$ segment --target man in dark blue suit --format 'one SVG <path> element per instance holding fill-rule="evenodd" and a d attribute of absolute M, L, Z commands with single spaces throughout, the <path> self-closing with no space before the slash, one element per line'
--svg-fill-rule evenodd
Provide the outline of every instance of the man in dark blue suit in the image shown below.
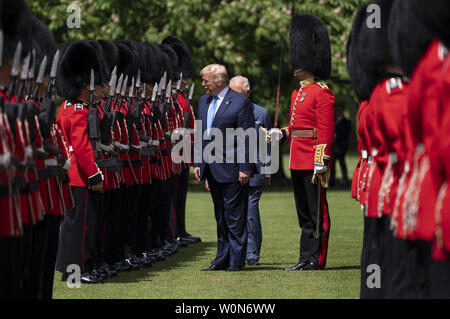
<path fill-rule="evenodd" d="M 247 227 L 248 239 L 246 256 L 248 265 L 259 265 L 260 252 L 262 243 L 262 228 L 260 219 L 259 202 L 261 196 L 264 188 L 270 184 L 271 180 L 271 176 L 268 174 L 261 174 L 261 169 L 264 165 L 258 158 L 258 162 L 256 163 L 257 173 L 252 176 L 249 183 L 248 206 Z M 272 127 L 270 117 L 266 109 L 256 104 L 252 103 L 252 107 L 255 120 L 254 128 L 258 131 L 260 125 L 269 131 Z M 251 91 L 249 82 L 247 78 L 239 75 L 234 77 L 230 81 L 230 88 L 249 98 Z M 270 153 L 270 147 L 268 147 L 268 156 Z"/>
<path fill-rule="evenodd" d="M 255 169 L 254 164 L 249 163 L 249 147 L 247 143 L 241 143 L 247 139 L 242 137 L 233 137 L 231 150 L 226 147 L 225 142 L 230 133 L 227 129 L 241 129 L 245 130 L 254 125 L 254 119 L 251 110 L 251 102 L 245 97 L 229 88 L 229 80 L 226 68 L 218 64 L 211 64 L 201 70 L 202 83 L 207 93 L 199 99 L 197 119 L 202 121 L 201 130 L 203 136 L 200 158 L 198 149 L 194 149 L 194 174 L 198 181 L 207 178 L 214 205 L 214 209 L 217 226 L 218 245 L 216 255 L 210 266 L 202 270 L 207 271 L 217 270 L 240 271 L 245 264 L 247 241 L 247 212 L 248 182 Z M 244 163 L 238 163 L 236 156 L 240 150 L 244 151 L 245 158 Z M 204 157 L 207 150 L 211 150 L 212 160 Z M 210 142 L 220 146 L 211 148 Z M 211 140 L 205 140 L 204 136 L 211 136 Z M 230 154 L 235 156 L 233 160 L 229 160 Z"/>

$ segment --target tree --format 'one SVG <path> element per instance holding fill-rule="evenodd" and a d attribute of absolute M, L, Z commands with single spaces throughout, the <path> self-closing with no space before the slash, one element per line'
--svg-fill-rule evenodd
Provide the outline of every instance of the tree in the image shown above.
<path fill-rule="evenodd" d="M 255 102 L 267 108 L 274 119 L 281 44 L 284 35 L 285 47 L 282 63 L 281 89 L 278 121 L 279 127 L 288 122 L 289 113 L 290 93 L 298 84 L 292 75 L 289 63 L 288 45 L 290 20 L 294 13 L 299 12 L 318 16 L 328 28 L 332 50 L 333 63 L 331 76 L 327 83 L 336 96 L 336 103 L 344 106 L 357 105 L 351 87 L 346 68 L 346 42 L 350 32 L 353 15 L 365 0 L 310 0 L 298 1 L 276 0 L 168 0 L 164 1 L 144 0 L 137 1 L 121 0 L 86 0 L 82 1 L 36 0 L 29 3 L 34 14 L 48 25 L 54 34 L 57 45 L 76 39 L 99 39 L 114 40 L 126 38 L 142 42 L 159 42 L 167 36 L 174 35 L 181 37 L 188 45 L 192 51 L 194 75 L 206 64 L 214 62 L 226 65 L 231 75 L 242 74 L 249 78 L 254 94 L 252 98 Z M 80 6 L 81 28 L 68 29 L 66 22 L 71 13 L 66 10 L 71 3 Z M 195 75 L 196 88 L 200 87 L 200 77 Z M 203 94 L 203 90 L 196 89 L 196 98 Z"/>

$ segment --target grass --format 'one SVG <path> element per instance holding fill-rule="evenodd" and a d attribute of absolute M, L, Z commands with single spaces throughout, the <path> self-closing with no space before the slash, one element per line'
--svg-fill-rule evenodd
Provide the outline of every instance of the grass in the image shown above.
<path fill-rule="evenodd" d="M 362 242 L 363 217 L 355 201 L 350 198 L 349 189 L 335 189 L 328 192 L 331 221 L 331 228 L 327 266 L 326 270 L 313 272 L 285 272 L 282 268 L 293 265 L 298 261 L 300 230 L 295 210 L 294 198 L 289 184 L 284 187 L 269 188 L 263 193 L 260 203 L 260 207 L 263 232 L 263 241 L 259 266 L 246 267 L 244 271 L 235 273 L 219 272 L 200 272 L 200 269 L 207 267 L 215 256 L 216 244 L 216 226 L 214 218 L 212 201 L 210 195 L 198 186 L 192 188 L 197 190 L 189 192 L 187 202 L 187 228 L 189 232 L 202 238 L 202 242 L 180 249 L 178 253 L 162 262 L 155 263 L 152 268 L 122 273 L 117 277 L 97 285 L 83 285 L 78 289 L 67 289 L 65 282 L 61 282 L 59 273 L 55 274 L 54 298 L 108 298 L 115 299 L 119 298 L 180 299 L 186 298 L 199 299 L 256 299 L 275 298 L 279 299 L 340 298 L 359 298 L 360 258 Z M 357 158 L 351 156 L 347 162 L 351 173 Z"/>

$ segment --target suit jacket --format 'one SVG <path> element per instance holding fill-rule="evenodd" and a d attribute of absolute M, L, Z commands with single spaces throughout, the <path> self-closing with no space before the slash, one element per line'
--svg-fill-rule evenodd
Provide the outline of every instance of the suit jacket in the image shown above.
<path fill-rule="evenodd" d="M 254 126 L 257 131 L 258 141 L 258 147 L 259 145 L 259 128 L 256 124 L 256 122 L 260 122 L 262 126 L 268 130 L 272 128 L 271 120 L 267 110 L 259 105 L 253 103 L 252 106 L 255 122 Z M 255 164 L 257 172 L 258 173 L 254 174 L 250 180 L 249 186 L 254 187 L 259 186 L 263 186 L 265 181 L 265 175 L 261 175 L 261 168 L 268 164 L 261 163 L 258 152 L 258 162 Z M 267 144 L 268 148 L 267 154 L 270 155 L 270 144 Z"/>
<path fill-rule="evenodd" d="M 221 104 L 216 113 L 211 127 L 218 129 L 223 133 L 223 163 L 214 162 L 209 164 L 213 177 L 220 183 L 230 183 L 239 181 L 239 171 L 255 173 L 255 166 L 249 162 L 248 158 L 249 148 L 246 142 L 245 147 L 245 163 L 237 163 L 236 159 L 237 149 L 237 142 L 235 138 L 234 149 L 235 160 L 230 163 L 226 163 L 226 150 L 225 145 L 227 128 L 241 128 L 245 130 L 254 125 L 254 117 L 251 111 L 251 101 L 237 92 L 229 88 Z M 207 128 L 207 117 L 208 109 L 213 97 L 209 95 L 204 95 L 199 99 L 197 119 L 202 120 L 202 128 L 201 126 L 202 137 Z M 206 140 L 202 139 L 202 154 L 200 162 L 194 162 L 194 167 L 200 167 L 200 177 L 202 180 L 205 167 L 205 160 L 203 155 L 203 151 L 208 144 L 213 140 Z"/>

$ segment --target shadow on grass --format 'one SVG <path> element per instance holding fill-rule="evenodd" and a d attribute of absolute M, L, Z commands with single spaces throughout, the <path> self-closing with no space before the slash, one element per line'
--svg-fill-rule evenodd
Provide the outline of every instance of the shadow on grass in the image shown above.
<path fill-rule="evenodd" d="M 289 265 L 278 263 L 269 263 L 265 264 L 260 264 L 260 266 L 249 266 L 244 268 L 245 271 L 269 270 L 284 270 L 284 268 L 289 266 Z M 320 271 L 325 271 L 346 270 L 353 270 L 360 269 L 360 265 L 357 265 L 353 266 L 343 266 L 331 267 L 327 267 Z M 274 265 L 273 267 L 269 266 L 267 265 Z M 281 265 L 278 267 L 274 266 L 276 265 Z"/>
<path fill-rule="evenodd" d="M 113 278 L 106 280 L 105 283 L 131 283 L 147 281 L 151 281 L 150 277 L 156 276 L 156 272 L 167 271 L 177 268 L 183 268 L 187 266 L 185 264 L 193 260 L 211 247 L 217 244 L 213 242 L 201 242 L 199 243 L 191 244 L 186 247 L 182 247 L 172 256 L 165 257 L 165 260 L 153 263 L 151 267 L 132 271 L 134 270 L 119 273 L 119 275 Z"/>

